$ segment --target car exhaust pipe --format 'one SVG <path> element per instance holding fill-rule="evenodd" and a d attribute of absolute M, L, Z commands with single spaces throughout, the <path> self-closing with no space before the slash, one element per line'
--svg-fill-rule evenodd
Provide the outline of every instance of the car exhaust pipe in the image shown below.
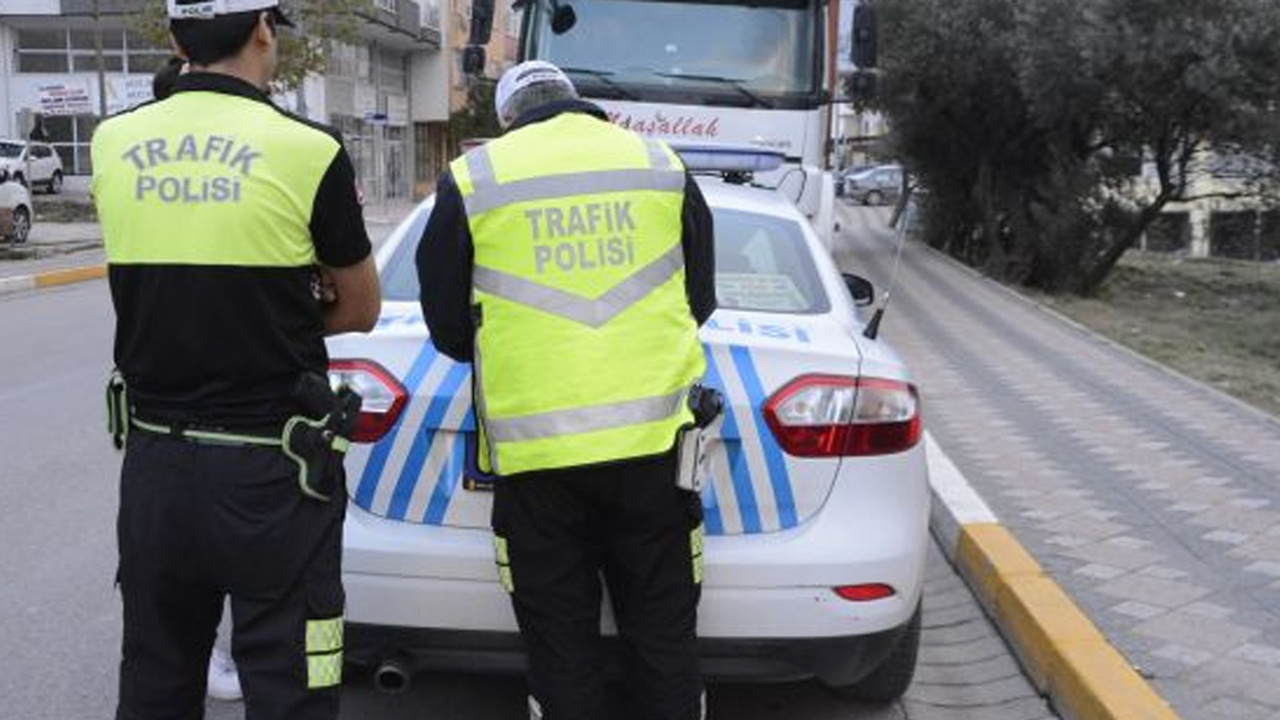
<path fill-rule="evenodd" d="M 395 659 L 388 659 L 378 666 L 373 675 L 373 683 L 376 690 L 380 693 L 386 695 L 399 695 L 408 691 L 412 684 L 412 674 L 409 668 L 402 661 Z"/>

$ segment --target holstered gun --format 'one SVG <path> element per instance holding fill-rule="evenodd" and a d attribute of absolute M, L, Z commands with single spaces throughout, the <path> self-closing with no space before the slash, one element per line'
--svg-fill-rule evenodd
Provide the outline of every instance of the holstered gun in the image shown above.
<path fill-rule="evenodd" d="M 323 502 L 329 502 L 337 488 L 341 473 L 342 464 L 357 423 L 362 400 L 360 395 L 345 385 L 333 392 L 324 376 L 309 373 L 302 376 L 295 388 L 294 398 L 305 414 L 292 417 L 285 425 L 282 434 L 282 448 L 285 454 L 299 466 L 299 486 L 305 496 Z"/>

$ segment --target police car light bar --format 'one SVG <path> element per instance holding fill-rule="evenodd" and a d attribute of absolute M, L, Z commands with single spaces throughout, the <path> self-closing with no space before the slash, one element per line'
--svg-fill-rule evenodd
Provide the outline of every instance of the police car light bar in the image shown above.
<path fill-rule="evenodd" d="M 692 172 L 745 173 L 767 172 L 779 168 L 786 160 L 785 154 L 779 151 L 755 146 L 708 143 L 687 143 L 673 142 L 669 145 L 678 154 L 688 170 Z"/>

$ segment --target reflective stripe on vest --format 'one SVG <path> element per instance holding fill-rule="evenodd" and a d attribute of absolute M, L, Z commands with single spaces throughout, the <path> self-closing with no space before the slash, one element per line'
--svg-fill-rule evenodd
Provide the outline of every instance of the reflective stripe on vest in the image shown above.
<path fill-rule="evenodd" d="M 704 359 L 684 288 L 682 213 L 686 175 L 676 156 L 661 142 L 645 139 L 597 119 L 570 113 L 529 126 L 474 150 L 450 165 L 468 215 L 474 248 L 473 301 L 480 309 L 474 364 L 481 470 L 505 474 L 596 464 L 669 451 L 678 428 L 690 419 L 685 400 L 689 386 L 703 373 Z"/>
<path fill-rule="evenodd" d="M 495 442 L 513 442 L 568 435 L 664 420 L 679 412 L 682 408 L 688 393 L 683 389 L 675 394 L 594 406 L 552 411 L 538 414 L 500 419 L 490 419 L 486 424 L 490 437 Z"/>
<path fill-rule="evenodd" d="M 473 273 L 473 282 L 476 289 L 556 315 L 592 327 L 599 327 L 644 298 L 683 269 L 683 246 L 676 245 L 661 256 L 597 298 L 586 298 L 490 268 L 476 267 Z"/>
<path fill-rule="evenodd" d="M 501 184 L 496 182 L 490 158 L 486 148 L 482 146 L 464 156 L 473 188 L 472 192 L 464 197 L 465 208 L 471 218 L 491 210 L 518 203 L 573 195 L 650 190 L 657 191 L 677 192 L 682 190 L 686 182 L 684 171 L 671 168 L 671 160 L 664 148 L 654 140 L 644 139 L 650 165 L 650 169 L 621 169 L 599 170 L 534 177 Z"/>

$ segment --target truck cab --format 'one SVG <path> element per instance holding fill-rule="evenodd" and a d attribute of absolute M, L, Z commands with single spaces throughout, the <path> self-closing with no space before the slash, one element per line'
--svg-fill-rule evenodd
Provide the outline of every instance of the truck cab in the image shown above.
<path fill-rule="evenodd" d="M 581 96 L 602 106 L 613 122 L 642 134 L 673 142 L 721 142 L 734 145 L 752 145 L 784 154 L 787 163 L 776 172 L 757 174 L 756 183 L 774 188 L 793 201 L 810 220 L 829 248 L 834 225 L 834 183 L 826 161 L 835 73 L 830 38 L 838 5 L 824 0 L 761 0 L 757 2 L 622 0 L 528 0 L 517 5 L 525 9 L 519 47 L 519 60 L 542 59 L 558 65 L 574 82 Z"/>

